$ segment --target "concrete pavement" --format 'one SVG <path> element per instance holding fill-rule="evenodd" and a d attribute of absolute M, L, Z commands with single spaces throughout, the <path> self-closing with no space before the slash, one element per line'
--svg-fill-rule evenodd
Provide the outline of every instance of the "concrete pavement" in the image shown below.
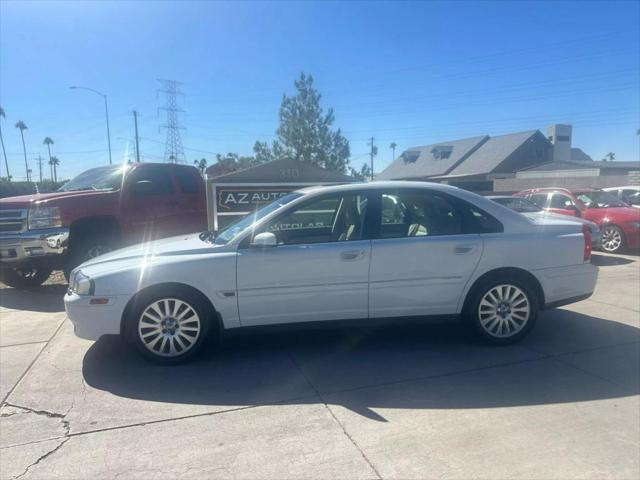
<path fill-rule="evenodd" d="M 591 299 L 565 308 L 544 312 L 532 334 L 521 344 L 502 348 L 484 346 L 461 335 L 457 328 L 415 326 L 281 333 L 230 339 L 221 350 L 184 366 L 166 367 L 148 364 L 113 336 L 94 343 L 75 338 L 61 304 L 62 286 L 50 285 L 37 294 L 2 289 L 0 295 L 0 478 L 13 478 L 599 478 L 640 478 L 640 256 L 594 256 L 601 269 L 597 291 Z"/>

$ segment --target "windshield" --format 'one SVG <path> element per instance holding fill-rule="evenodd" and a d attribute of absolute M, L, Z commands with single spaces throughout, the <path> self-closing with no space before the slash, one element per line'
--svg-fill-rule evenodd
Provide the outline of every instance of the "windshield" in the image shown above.
<path fill-rule="evenodd" d="M 122 184 L 123 174 L 126 170 L 126 167 L 118 166 L 111 166 L 107 167 L 99 167 L 88 170 L 80 174 L 62 186 L 58 191 L 104 190 L 116 190 L 120 188 Z"/>
<path fill-rule="evenodd" d="M 520 213 L 527 213 L 540 212 L 542 209 L 532 202 L 523 198 L 509 197 L 503 198 L 493 198 L 492 200 L 513 210 Z"/>
<path fill-rule="evenodd" d="M 250 226 L 267 215 L 303 195 L 299 193 L 294 192 L 283 196 L 273 202 L 266 205 L 252 214 L 246 216 L 231 224 L 216 237 L 214 243 L 221 245 L 228 243 L 231 239 Z"/>
<path fill-rule="evenodd" d="M 629 206 L 611 194 L 607 192 L 595 190 L 595 191 L 580 192 L 576 193 L 576 197 L 588 208 L 597 208 L 620 207 Z"/>

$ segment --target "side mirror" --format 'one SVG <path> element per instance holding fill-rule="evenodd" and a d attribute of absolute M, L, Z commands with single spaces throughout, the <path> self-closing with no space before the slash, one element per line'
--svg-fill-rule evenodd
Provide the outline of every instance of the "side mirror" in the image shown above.
<path fill-rule="evenodd" d="M 140 180 L 133 184 L 131 189 L 132 193 L 136 196 L 147 196 L 153 194 L 153 183 L 149 180 Z"/>
<path fill-rule="evenodd" d="M 276 235 L 270 232 L 263 232 L 254 236 L 250 244 L 251 248 L 258 248 L 277 247 L 277 239 Z"/>

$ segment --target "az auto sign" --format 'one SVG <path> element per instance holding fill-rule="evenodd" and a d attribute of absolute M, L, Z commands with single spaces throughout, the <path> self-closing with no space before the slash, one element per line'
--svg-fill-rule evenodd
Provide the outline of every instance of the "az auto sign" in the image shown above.
<path fill-rule="evenodd" d="M 284 188 L 245 188 L 241 189 L 231 188 L 220 188 L 217 193 L 218 211 L 225 212 L 250 213 L 264 205 L 272 202 L 298 188 L 295 186 Z"/>

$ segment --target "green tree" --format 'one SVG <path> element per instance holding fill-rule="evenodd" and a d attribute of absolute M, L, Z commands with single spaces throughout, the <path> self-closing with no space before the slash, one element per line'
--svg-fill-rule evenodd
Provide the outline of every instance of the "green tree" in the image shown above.
<path fill-rule="evenodd" d="M 53 165 L 51 161 L 52 156 L 51 155 L 51 151 L 50 146 L 55 143 L 54 142 L 50 137 L 45 137 L 44 141 L 42 142 L 47 146 L 48 152 L 50 169 L 51 177 L 52 182 L 54 180 L 53 169 Z"/>
<path fill-rule="evenodd" d="M 356 180 L 360 181 L 364 181 L 371 178 L 371 169 L 368 163 L 364 162 L 359 171 L 349 166 L 349 174 Z"/>
<path fill-rule="evenodd" d="M 263 161 L 259 161 L 254 157 L 240 156 L 239 154 L 230 152 L 225 155 L 217 154 L 216 159 L 217 170 L 216 174 L 221 175 L 241 170 L 247 169 L 265 162 Z"/>
<path fill-rule="evenodd" d="M 30 171 L 28 164 L 26 151 L 26 147 L 24 137 L 24 130 L 28 129 L 27 125 L 23 121 L 19 120 L 15 125 L 15 128 L 18 128 L 20 130 L 23 148 L 24 157 L 26 173 L 27 177 L 27 181 L 30 181 Z"/>
<path fill-rule="evenodd" d="M 299 79 L 294 82 L 297 93 L 293 96 L 283 95 L 279 113 L 280 124 L 276 132 L 278 138 L 273 142 L 270 148 L 266 142 L 257 142 L 254 146 L 255 160 L 260 163 L 285 158 L 291 158 L 341 172 L 346 172 L 348 165 L 348 159 L 350 155 L 349 142 L 342 134 L 340 129 L 331 130 L 335 119 L 333 109 L 329 108 L 325 114 L 320 104 L 321 94 L 313 87 L 313 77 L 302 72 Z"/>
<path fill-rule="evenodd" d="M 615 159 L 615 153 L 611 152 L 610 152 L 606 154 L 602 160 L 603 162 L 610 161 L 614 161 Z"/>
<path fill-rule="evenodd" d="M 11 177 L 9 169 L 7 157 L 3 139 L 1 128 L 1 121 L 0 124 L 0 141 L 2 148 L 7 176 L 7 181 L 9 182 L 11 181 Z M 4 118 L 6 117 L 5 112 L 1 106 L 0 107 L 0 119 Z"/>
<path fill-rule="evenodd" d="M 57 167 L 60 163 L 59 159 L 54 156 L 50 158 L 49 164 L 52 166 L 53 170 L 53 182 L 57 184 Z"/>
<path fill-rule="evenodd" d="M 207 160 L 204 158 L 199 159 L 201 160 L 194 160 L 194 164 L 200 171 L 203 175 L 207 167 Z"/>

